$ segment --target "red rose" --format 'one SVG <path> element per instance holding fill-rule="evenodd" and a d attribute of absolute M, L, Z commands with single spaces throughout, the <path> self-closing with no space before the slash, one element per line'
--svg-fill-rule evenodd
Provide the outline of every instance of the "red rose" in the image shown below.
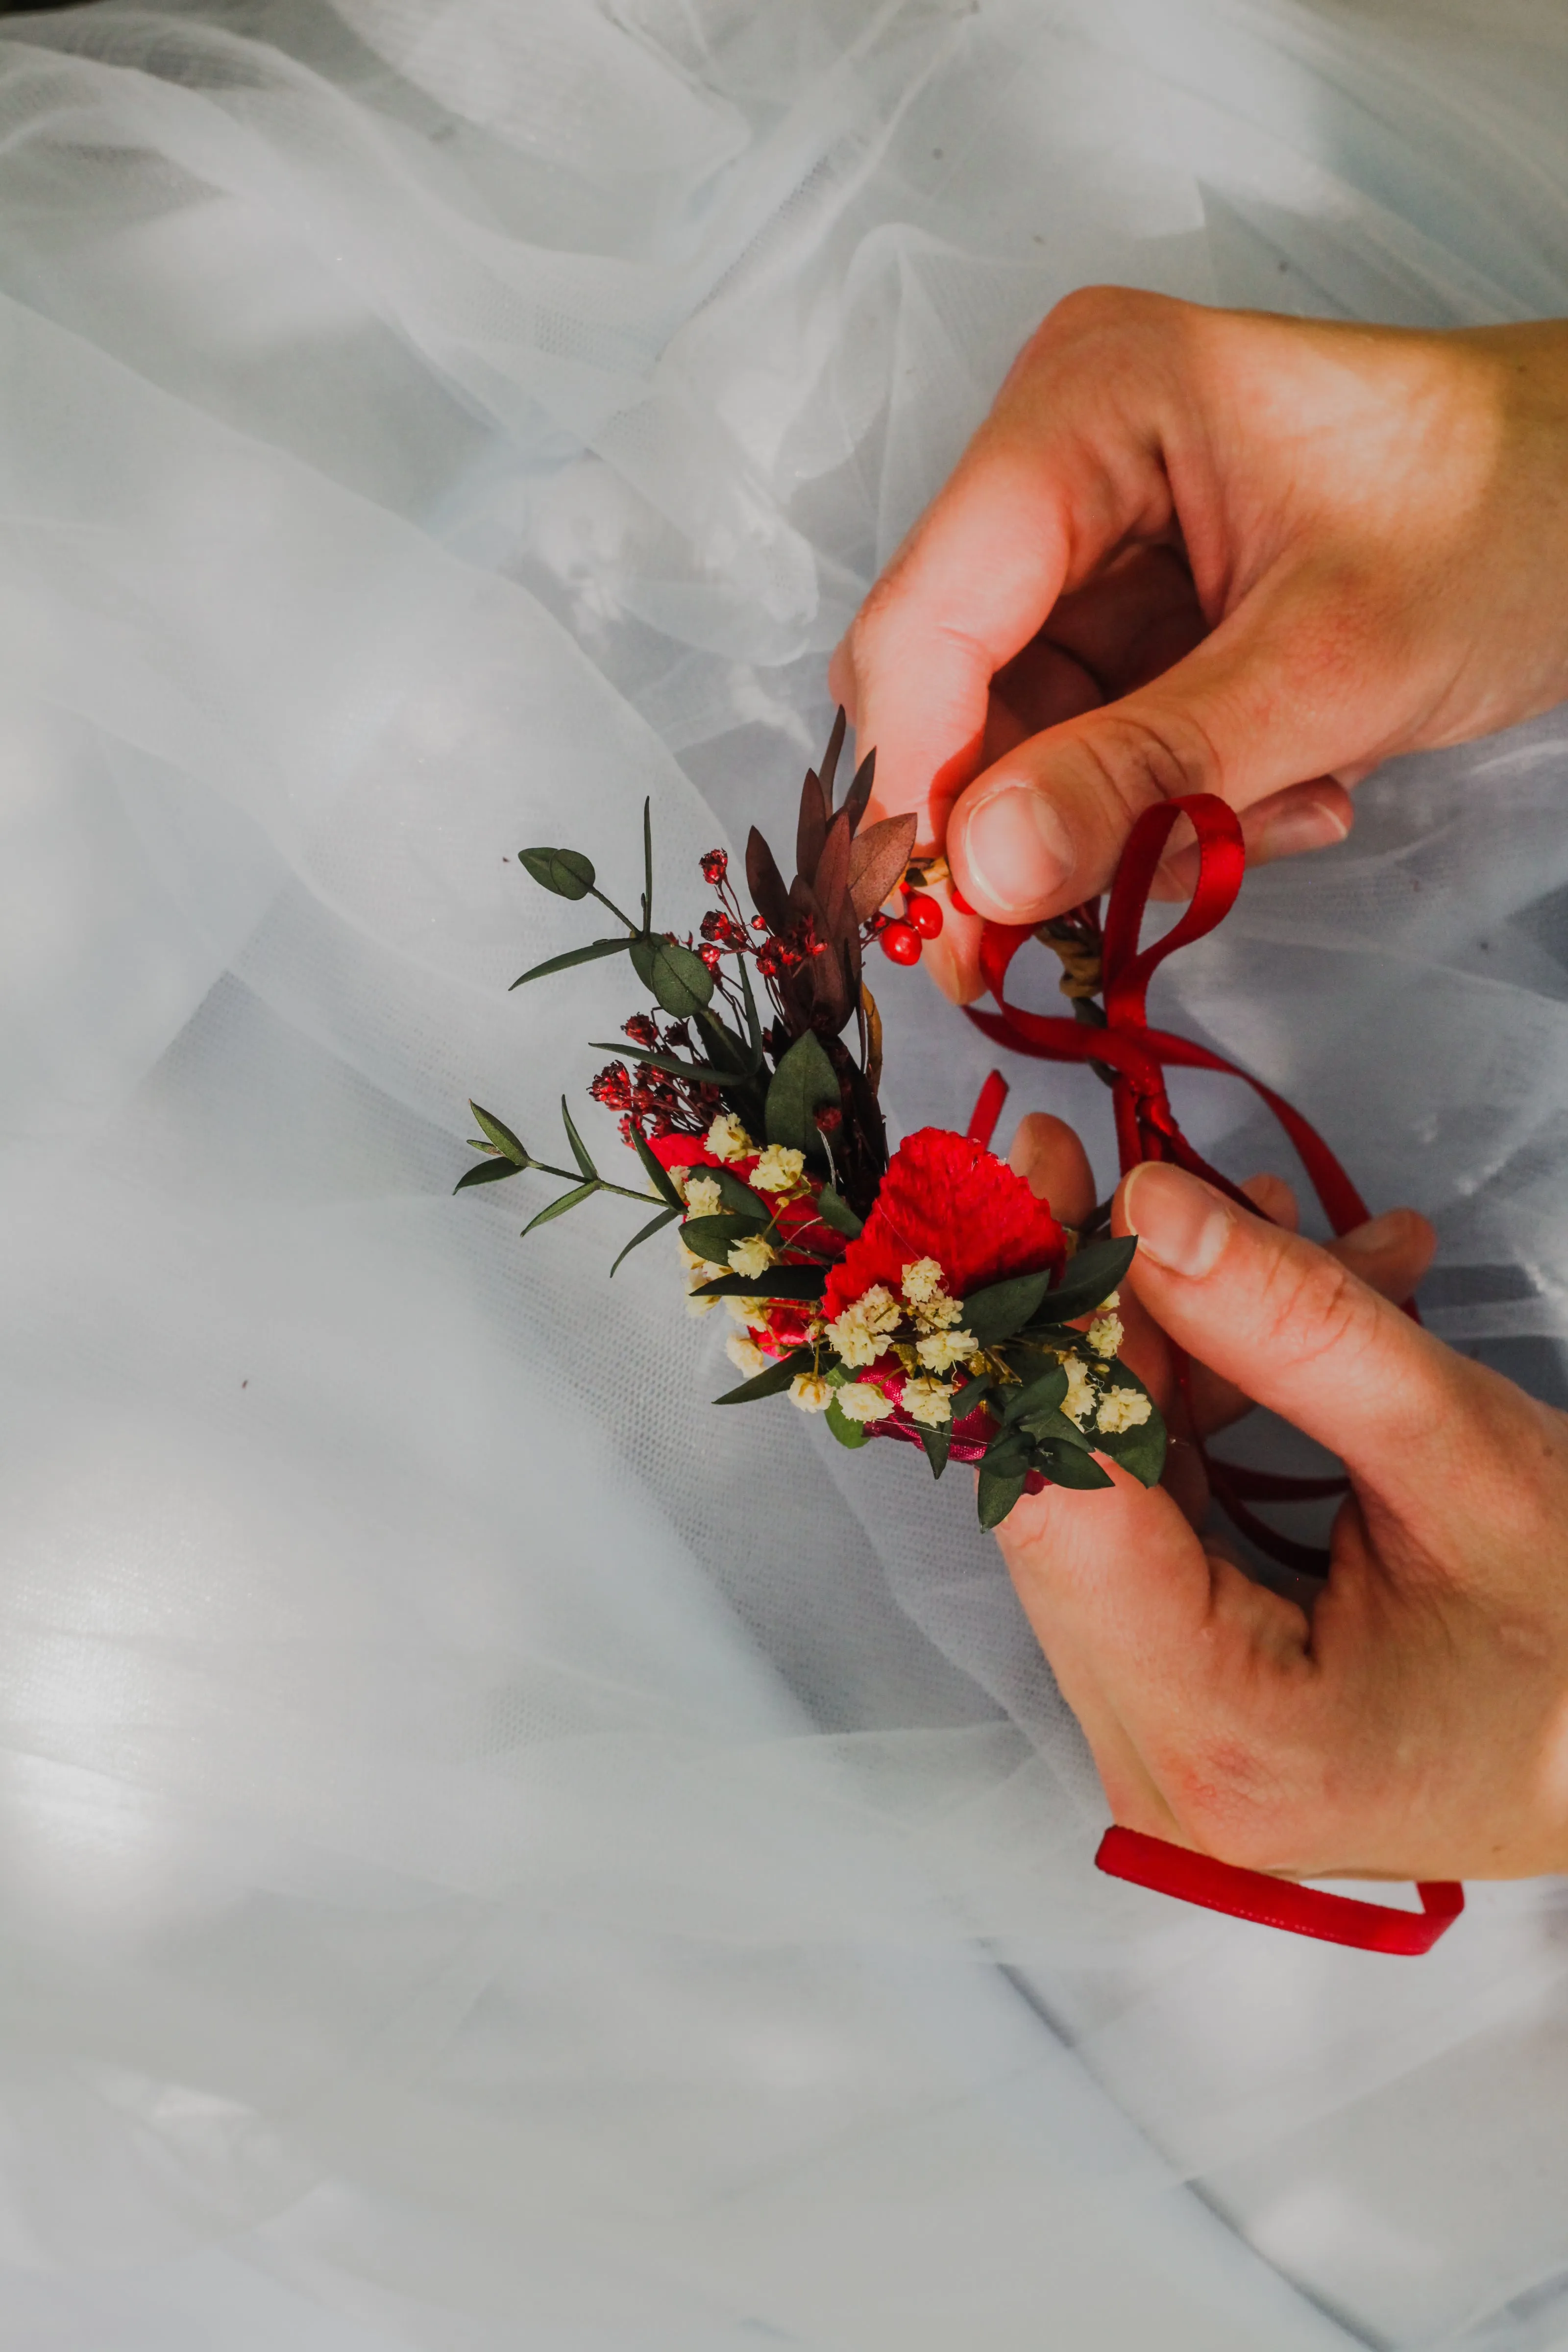
<path fill-rule="evenodd" d="M 1003 1279 L 1048 1269 L 1058 1276 L 1066 1261 L 1066 1237 L 1058 1220 L 1022 1179 L 983 1147 L 954 1132 L 927 1128 L 909 1138 L 894 1155 L 866 1226 L 828 1276 L 823 1314 L 830 1320 L 877 1283 L 900 1295 L 905 1266 L 928 1256 L 942 1265 L 947 1294 L 960 1299 Z"/>

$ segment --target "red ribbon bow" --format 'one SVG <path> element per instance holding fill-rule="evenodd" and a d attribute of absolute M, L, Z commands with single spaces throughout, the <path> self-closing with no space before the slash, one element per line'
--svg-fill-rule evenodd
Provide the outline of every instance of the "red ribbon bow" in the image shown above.
<path fill-rule="evenodd" d="M 1214 929 L 1233 907 L 1245 874 L 1245 846 L 1239 821 L 1229 805 L 1212 794 L 1176 798 L 1146 810 L 1132 829 L 1110 893 L 1101 935 L 1103 1026 L 1028 1012 L 1006 1002 L 1008 966 L 1034 929 L 985 924 L 981 941 L 982 975 L 999 1009 L 995 1013 L 967 1008 L 971 1019 L 994 1042 L 1037 1059 L 1095 1064 L 1110 1076 L 1121 1171 L 1148 1160 L 1169 1160 L 1211 1184 L 1255 1215 L 1258 1211 L 1229 1179 L 1204 1160 L 1183 1136 L 1170 1104 L 1164 1073 L 1172 1066 L 1221 1072 L 1242 1079 L 1268 1108 L 1290 1139 L 1336 1236 L 1367 1221 L 1368 1209 L 1333 1152 L 1292 1105 L 1239 1066 L 1191 1040 L 1149 1026 L 1145 1006 L 1150 982 L 1164 959 Z M 1319 1938 L 1368 1949 L 1413 1955 L 1426 1951 L 1463 1908 L 1463 1888 L 1448 1883 L 1422 1884 L 1419 1915 L 1344 1897 L 1237 1867 L 1119 1826 L 1108 1832 L 1095 1858 L 1101 1870 L 1209 1908 Z M 1213 1491 L 1237 1525 L 1262 1549 L 1289 1566 L 1321 1575 L 1329 1555 L 1280 1534 L 1255 1517 L 1249 1502 L 1315 1499 L 1345 1491 L 1344 1478 L 1294 1478 L 1215 1461 L 1199 1444 Z M 1170 834 L 1184 815 L 1198 835 L 1199 875 L 1191 902 L 1179 921 L 1154 946 L 1140 950 L 1139 940 L 1152 885 Z M 987 1141 L 1006 1089 L 994 1076 L 982 1095 L 970 1132 Z M 1178 1352 L 1177 1375 L 1185 1394 L 1188 1367 Z"/>

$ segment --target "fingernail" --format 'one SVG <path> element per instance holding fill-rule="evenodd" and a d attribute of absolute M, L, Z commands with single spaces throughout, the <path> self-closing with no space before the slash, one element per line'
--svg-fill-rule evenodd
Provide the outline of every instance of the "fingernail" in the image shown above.
<path fill-rule="evenodd" d="M 1342 1255 L 1375 1256 L 1396 1245 L 1405 1237 L 1405 1219 L 1400 1212 L 1388 1212 L 1341 1237 L 1338 1246 Z"/>
<path fill-rule="evenodd" d="M 1342 813 L 1329 804 L 1308 801 L 1285 807 L 1267 824 L 1259 846 L 1270 858 L 1290 856 L 1331 846 L 1347 838 L 1350 828 Z"/>
<path fill-rule="evenodd" d="M 1140 1244 L 1140 1251 L 1165 1270 L 1199 1279 L 1212 1269 L 1225 1245 L 1232 1225 L 1232 1210 L 1224 1198 L 1200 1181 L 1163 1163 L 1144 1163 L 1130 1175 L 1123 1194 L 1123 1212 Z"/>
<path fill-rule="evenodd" d="M 1023 784 L 1001 785 L 966 816 L 962 845 L 971 883 L 1003 914 L 1030 915 L 1044 902 L 1060 897 L 1071 876 L 1075 861 L 1072 843 L 1058 811 L 1039 792 Z"/>

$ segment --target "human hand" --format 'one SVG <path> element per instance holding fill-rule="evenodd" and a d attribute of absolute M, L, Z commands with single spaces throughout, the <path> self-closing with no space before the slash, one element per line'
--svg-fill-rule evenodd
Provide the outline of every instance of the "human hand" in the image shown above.
<path fill-rule="evenodd" d="M 1243 1865 L 1290 1876 L 1500 1877 L 1568 1871 L 1568 1419 L 1443 1346 L 1396 1309 L 1430 1255 L 1431 1230 L 1410 1212 L 1392 1212 L 1328 1252 L 1237 1210 L 1210 1187 L 1166 1165 L 1135 1169 L 1117 1195 L 1115 1228 L 1141 1239 L 1123 1293 L 1127 1359 L 1170 1402 L 1168 1336 L 1194 1361 L 1194 1407 L 1206 1429 L 1234 1415 L 1247 1396 L 1275 1410 L 1342 1456 L 1352 1487 L 1335 1521 L 1330 1575 L 1310 1612 L 1261 1587 L 1199 1537 L 1177 1500 L 1184 1480 L 1149 1491 L 1110 1465 L 1112 1489 L 1026 1496 L 997 1533 L 1021 1601 L 1089 1741 L 1117 1822 Z M 1059 1122 L 1031 1120 L 1021 1129 L 1014 1163 L 1069 1217 L 1092 1195 L 1080 1148 Z M 1288 1187 L 1264 1179 L 1255 1195 L 1272 1215 L 1289 1208 Z"/>
<path fill-rule="evenodd" d="M 1465 740 L 1552 708 L 1568 688 L 1568 321 L 1453 333 L 1421 333 L 1216 310 L 1104 288 L 1069 296 L 1026 344 L 956 471 L 875 586 L 833 659 L 830 684 L 878 759 L 877 813 L 921 812 L 921 846 L 945 845 L 963 898 L 984 918 L 1034 922 L 1101 890 L 1137 814 L 1162 796 L 1215 792 L 1241 813 L 1251 863 L 1342 839 L 1352 820 L 1347 789 L 1389 755 Z M 952 913 L 926 964 L 959 1000 L 979 993 L 978 920 Z M 1163 896 L 1186 896 L 1194 854 L 1178 850 L 1164 873 Z"/>

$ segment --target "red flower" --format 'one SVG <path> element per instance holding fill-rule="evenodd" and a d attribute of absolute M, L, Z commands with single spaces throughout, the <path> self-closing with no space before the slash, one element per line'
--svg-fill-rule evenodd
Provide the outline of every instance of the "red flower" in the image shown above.
<path fill-rule="evenodd" d="M 894 1155 L 866 1225 L 827 1277 L 824 1314 L 830 1320 L 876 1283 L 899 1295 L 906 1265 L 929 1256 L 942 1265 L 948 1295 L 961 1298 L 1006 1278 L 1048 1269 L 1058 1276 L 1066 1261 L 1066 1236 L 1047 1203 L 1037 1199 L 1025 1181 L 983 1147 L 954 1132 L 926 1128 L 908 1139 Z"/>

